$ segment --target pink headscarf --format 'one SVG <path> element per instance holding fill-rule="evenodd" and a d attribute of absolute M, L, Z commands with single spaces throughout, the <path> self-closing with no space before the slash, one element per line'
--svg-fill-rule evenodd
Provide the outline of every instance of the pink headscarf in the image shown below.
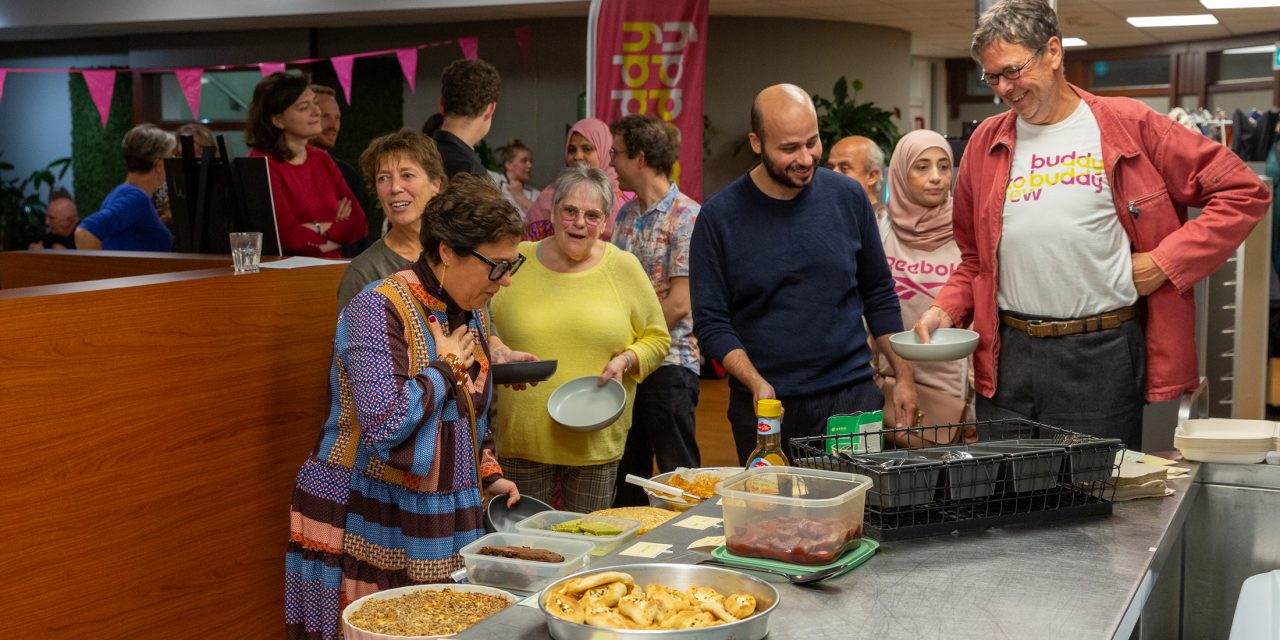
<path fill-rule="evenodd" d="M 600 237 L 607 241 L 611 236 L 619 208 L 632 198 L 623 196 L 619 189 L 618 179 L 611 162 L 611 154 L 613 138 L 607 123 L 595 118 L 585 118 L 574 124 L 567 135 L 565 143 L 566 155 L 569 141 L 575 133 L 581 134 L 596 149 L 600 163 L 600 168 L 609 177 L 615 198 L 614 207 Z M 554 182 L 543 189 L 524 217 L 527 224 L 550 219 L 552 200 L 555 188 Z"/>
<path fill-rule="evenodd" d="M 949 160 L 953 160 L 950 145 L 943 136 L 933 131 L 921 129 L 911 132 L 901 137 L 894 151 L 889 168 L 889 181 L 890 197 L 888 202 L 889 216 L 893 230 L 901 243 L 929 252 L 936 249 L 952 239 L 952 211 L 953 201 L 950 192 L 944 202 L 936 207 L 928 207 L 913 201 L 907 177 L 910 168 L 923 152 L 934 147 L 942 148 Z"/>

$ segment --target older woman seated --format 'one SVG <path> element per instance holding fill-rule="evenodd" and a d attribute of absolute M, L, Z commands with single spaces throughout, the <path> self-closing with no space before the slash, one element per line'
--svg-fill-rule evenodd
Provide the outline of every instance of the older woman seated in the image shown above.
<path fill-rule="evenodd" d="M 636 384 L 662 363 L 671 342 L 657 297 L 645 271 L 634 256 L 598 239 L 603 225 L 609 217 L 615 200 L 610 179 L 601 169 L 573 165 L 557 178 L 553 202 L 554 235 L 536 243 L 520 243 L 520 253 L 530 264 L 519 281 L 496 297 L 493 304 L 496 324 L 508 346 L 559 362 L 555 377 L 534 389 L 520 392 L 501 388 L 498 393 L 497 450 L 506 475 L 522 487 L 524 493 L 546 501 L 557 495 L 560 508 L 585 513 L 611 506 L 616 472 L 631 422 L 631 406 Z M 547 398 L 559 385 L 573 378 L 597 374 L 602 384 L 614 378 L 627 388 L 627 406 L 617 422 L 591 434 L 571 431 L 557 425 L 547 413 Z"/>
<path fill-rule="evenodd" d="M 489 351 L 481 308 L 501 288 L 508 285 L 523 260 L 517 249 L 523 226 L 521 215 L 486 177 L 460 176 L 430 202 L 422 222 L 422 258 L 355 296 L 338 320 L 330 378 L 330 408 L 319 442 L 298 473 L 291 511 L 291 533 L 286 559 L 286 618 L 288 638 L 338 638 L 341 604 L 383 589 L 421 583 L 445 582 L 463 563 L 458 550 L 483 535 L 482 494 L 507 494 L 511 506 L 520 496 L 496 461 L 488 416 L 493 397 Z"/>

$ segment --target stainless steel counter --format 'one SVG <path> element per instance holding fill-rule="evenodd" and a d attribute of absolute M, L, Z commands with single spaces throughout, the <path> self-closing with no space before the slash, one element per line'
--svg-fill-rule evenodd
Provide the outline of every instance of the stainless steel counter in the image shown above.
<path fill-rule="evenodd" d="M 1194 481 L 1195 464 L 1190 477 L 1169 483 L 1178 493 L 1165 499 L 1146 499 L 1116 504 L 1112 516 L 1037 525 L 1016 525 L 982 531 L 887 543 L 866 564 L 841 577 L 813 587 L 795 587 L 778 578 L 767 578 L 781 590 L 782 602 L 771 618 L 769 639 L 968 639 L 1035 638 L 1046 640 L 1128 639 L 1200 488 Z M 465 639 L 549 638 L 541 611 L 517 605 L 459 635 Z M 664 554 L 654 561 L 693 563 L 708 556 L 685 548 L 703 535 L 721 535 L 723 530 L 696 531 L 667 524 L 643 536 L 642 541 L 672 544 L 676 553 Z M 646 561 L 615 553 L 593 562 L 592 568 Z M 719 508 L 710 502 L 690 511 L 689 515 L 719 516 Z"/>

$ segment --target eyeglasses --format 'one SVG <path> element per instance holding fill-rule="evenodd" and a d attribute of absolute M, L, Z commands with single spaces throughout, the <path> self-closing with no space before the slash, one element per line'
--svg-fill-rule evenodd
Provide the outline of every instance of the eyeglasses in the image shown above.
<path fill-rule="evenodd" d="M 492 260 L 479 253 L 473 249 L 466 249 L 465 251 L 483 262 L 491 268 L 487 278 L 491 281 L 497 281 L 509 274 L 514 276 L 526 260 L 525 255 L 519 255 L 515 261 L 509 261 L 505 260 L 497 261 Z"/>
<path fill-rule="evenodd" d="M 981 80 L 991 87 L 995 87 L 999 82 L 1002 77 L 1007 80 L 1012 82 L 1018 79 L 1025 68 L 1040 55 L 1044 47 L 1040 46 L 1024 63 L 1015 67 L 1010 67 L 998 73 L 989 73 L 984 70 L 981 75 Z"/>
<path fill-rule="evenodd" d="M 580 216 L 584 218 L 587 225 L 596 226 L 600 224 L 605 218 L 605 214 L 601 211 L 597 209 L 590 209 L 583 211 L 571 205 L 562 205 L 560 208 L 561 219 L 566 223 L 575 223 Z"/>

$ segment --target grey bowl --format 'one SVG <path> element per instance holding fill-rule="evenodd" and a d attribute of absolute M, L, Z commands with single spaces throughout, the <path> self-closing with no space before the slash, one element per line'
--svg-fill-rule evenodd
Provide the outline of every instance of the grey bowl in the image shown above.
<path fill-rule="evenodd" d="M 955 328 L 941 328 L 934 331 L 928 344 L 921 344 L 917 335 L 912 331 L 906 331 L 890 336 L 891 349 L 904 359 L 912 361 L 951 361 L 965 358 L 976 349 L 979 337 L 977 333 L 971 330 Z"/>
<path fill-rule="evenodd" d="M 627 396 L 624 386 L 615 380 L 611 380 L 603 386 L 598 385 L 598 376 L 593 375 L 573 379 L 566 382 L 552 393 L 547 402 L 547 408 L 550 415 L 559 425 L 573 431 L 588 432 L 599 430 L 615 422 L 621 415 L 625 407 Z"/>
<path fill-rule="evenodd" d="M 539 607 L 546 618 L 550 635 L 557 640 L 640 640 L 654 638 L 686 640 L 759 640 L 769 634 L 768 619 L 781 598 L 776 588 L 764 580 L 733 570 L 703 565 L 644 563 L 629 565 L 590 569 L 563 578 L 549 585 L 538 597 Z M 547 597 L 559 590 L 562 584 L 577 577 L 610 570 L 622 571 L 631 575 L 638 585 L 642 586 L 654 583 L 683 591 L 693 586 L 712 587 L 722 594 L 743 593 L 751 595 L 757 601 L 757 612 L 751 616 L 736 622 L 710 627 L 681 630 L 633 630 L 609 629 L 571 622 L 551 614 L 545 604 Z"/>

